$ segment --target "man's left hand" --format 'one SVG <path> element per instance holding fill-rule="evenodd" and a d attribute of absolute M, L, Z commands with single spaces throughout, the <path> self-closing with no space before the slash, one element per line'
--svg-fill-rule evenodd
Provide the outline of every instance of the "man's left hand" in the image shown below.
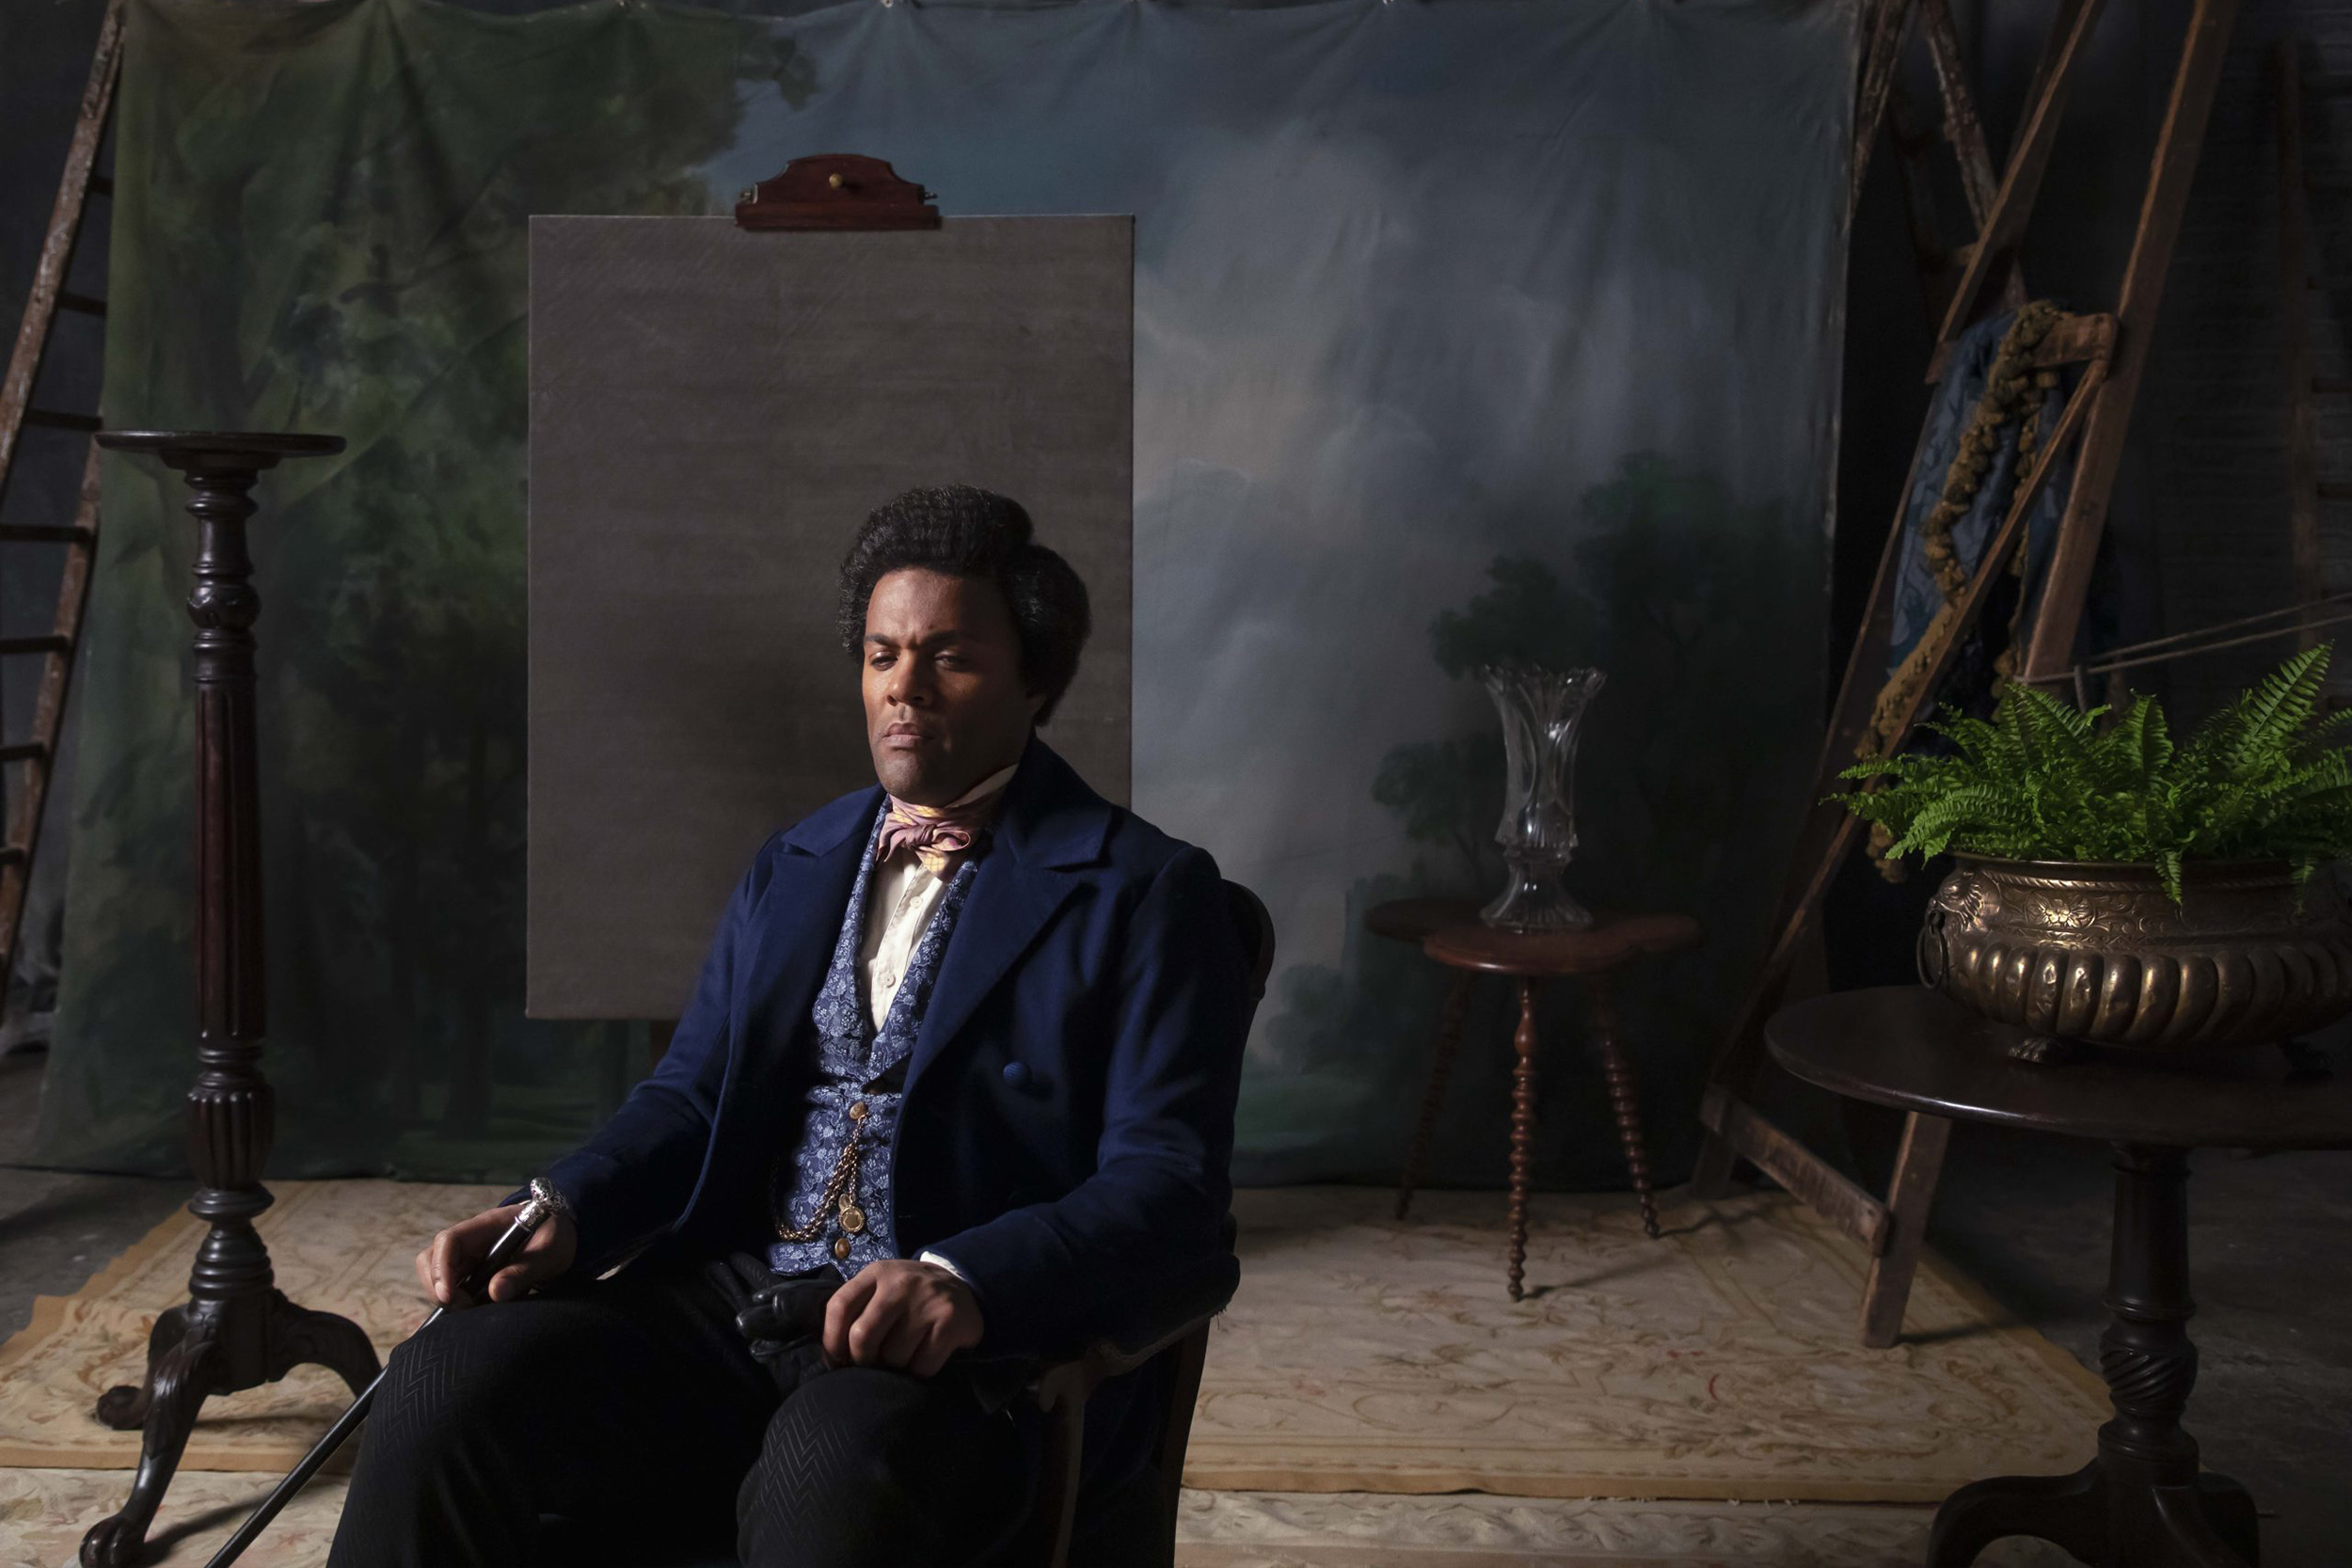
<path fill-rule="evenodd" d="M 935 1375 L 953 1353 L 978 1344 L 984 1326 L 980 1307 L 970 1288 L 947 1270 L 930 1262 L 884 1259 L 868 1264 L 840 1287 L 828 1304 L 822 1336 L 823 1353 L 831 1365 L 901 1369 L 923 1378 Z"/>

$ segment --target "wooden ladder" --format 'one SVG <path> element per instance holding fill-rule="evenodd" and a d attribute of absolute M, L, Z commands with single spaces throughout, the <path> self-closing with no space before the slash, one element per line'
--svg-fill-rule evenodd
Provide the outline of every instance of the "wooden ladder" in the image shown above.
<path fill-rule="evenodd" d="M 1973 254 L 1973 244 L 1953 247 L 1944 244 L 1934 193 L 1933 154 L 1938 145 L 1950 153 L 1975 230 L 1981 231 L 1995 194 L 1997 175 L 1963 70 L 1959 39 L 1947 0 L 1873 0 L 1865 16 L 1861 78 L 1858 86 L 1848 210 L 1849 224 L 1859 205 L 1869 162 L 1883 128 L 1895 153 L 1929 312 L 1940 322 Z M 1922 129 L 1901 86 L 1899 69 L 1904 48 L 1915 22 L 1923 40 L 1939 91 L 1942 114 L 1931 128 Z M 2022 277 L 2012 262 L 2007 269 L 2002 296 L 2005 309 L 2026 303 Z"/>
<path fill-rule="evenodd" d="M 4 988 L 19 955 L 23 919 L 79 641 L 99 524 L 99 451 L 92 441 L 87 451 L 75 515 L 70 524 L 0 525 L 0 545 L 65 546 L 52 628 L 43 635 L 0 637 L 0 658 L 39 656 L 44 661 L 29 733 L 24 741 L 0 744 L 0 765 L 21 765 L 24 771 L 8 797 L 6 839 L 0 842 L 0 988 Z M 97 413 L 35 407 L 31 396 L 60 311 L 104 319 L 105 302 L 65 289 L 89 196 L 111 196 L 112 182 L 93 172 L 110 118 L 121 53 L 124 0 L 111 0 L 104 13 L 53 211 L 5 380 L 0 382 L 0 497 L 4 497 L 25 426 L 92 435 L 102 427 Z"/>
<path fill-rule="evenodd" d="M 2081 366 L 2054 434 L 2024 475 L 1891 741 L 1893 750 L 1927 712 L 2017 546 L 2036 500 L 2071 450 L 2075 471 L 2024 651 L 2026 679 L 2067 668 L 2155 314 L 2239 0 L 2197 0 L 2182 48 L 2115 310 L 2062 316 L 2036 350 L 2036 366 Z M 1809 808 L 1776 911 L 1767 957 L 1714 1055 L 1699 1115 L 1707 1132 L 1692 1180 L 1699 1198 L 1720 1196 L 1743 1158 L 1865 1246 L 1871 1259 L 1859 1317 L 1860 1341 L 1880 1348 L 1897 1341 L 1948 1136 L 1947 1120 L 1909 1115 L 1884 1194 L 1867 1191 L 1756 1110 L 1751 1101 L 1766 1066 L 1763 1024 L 1782 1004 L 1830 884 L 1864 835 L 1861 821 L 1835 805 Z M 2104 0 L 2058 0 L 2010 156 L 1996 182 L 1963 77 L 1947 0 L 1879 0 L 1867 20 L 1857 105 L 1854 187 L 1893 97 L 1896 71 L 1913 12 L 1919 16 L 1946 103 L 1946 137 L 1961 161 L 1976 237 L 1948 255 L 1959 275 L 1945 301 L 1928 379 L 1941 380 L 1953 342 L 1983 312 L 2025 298 L 2017 258 L 2052 152 L 2067 95 L 2085 60 Z M 1905 509 L 1925 444 L 1922 431 L 1824 738 L 1812 800 L 1837 791 L 1883 680 Z"/>

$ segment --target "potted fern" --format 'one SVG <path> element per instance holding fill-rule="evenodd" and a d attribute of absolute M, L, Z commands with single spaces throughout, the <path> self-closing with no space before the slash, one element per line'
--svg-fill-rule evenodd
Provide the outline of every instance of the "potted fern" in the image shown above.
<path fill-rule="evenodd" d="M 1959 864 L 1935 894 L 1917 944 L 1922 981 L 1986 1015 L 2026 1031 L 2019 1054 L 2040 1060 L 2072 1040 L 2161 1051 L 2216 1049 L 2279 1040 L 2352 1011 L 2352 922 L 2332 885 L 2312 882 L 2319 867 L 2352 855 L 2352 713 L 2319 719 L 2328 649 L 2303 651 L 2175 745 L 2160 704 L 2141 695 L 2109 723 L 2110 708 L 2082 712 L 2030 686 L 2007 686 L 1989 721 L 1950 713 L 1926 727 L 1948 742 L 1949 752 L 1869 758 L 1843 773 L 1867 787 L 1834 799 L 1893 836 L 1889 856 L 1953 853 Z"/>

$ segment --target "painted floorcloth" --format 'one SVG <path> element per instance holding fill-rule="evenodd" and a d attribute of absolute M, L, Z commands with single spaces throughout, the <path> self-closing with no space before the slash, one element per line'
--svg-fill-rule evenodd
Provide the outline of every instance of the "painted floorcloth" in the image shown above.
<path fill-rule="evenodd" d="M 1537 1196 L 1525 1302 L 1503 1293 L 1502 1196 L 1485 1193 L 1423 1193 L 1409 1221 L 1388 1219 L 1389 1193 L 1369 1187 L 1246 1190 L 1237 1198 L 1244 1286 L 1214 1334 L 1186 1480 L 1221 1490 L 1410 1494 L 1474 1490 L 1515 1496 L 1925 1503 L 1983 1474 L 2068 1470 L 2087 1456 L 2106 1402 L 2095 1378 L 2036 1332 L 2008 1320 L 1958 1274 L 1930 1262 L 1914 1291 L 1905 1342 L 1889 1352 L 1863 1351 L 1851 1337 L 1863 1257 L 1790 1201 L 1762 1196 L 1710 1206 L 1669 1201 L 1663 1238 L 1645 1239 L 1630 1200 L 1613 1195 Z M 101 1391 L 137 1376 L 152 1315 L 181 1297 L 200 1227 L 176 1213 L 71 1298 L 42 1298 L 27 1328 L 0 1349 L 0 1465 L 122 1470 L 135 1464 L 138 1437 L 103 1429 L 87 1413 Z M 423 1316 L 411 1271 L 412 1255 L 441 1224 L 502 1196 L 497 1189 L 358 1180 L 283 1184 L 261 1224 L 282 1287 L 297 1303 L 353 1315 L 387 1352 Z M 279 1384 L 207 1403 L 183 1462 L 196 1470 L 283 1471 L 348 1400 L 332 1375 L 310 1368 Z"/>

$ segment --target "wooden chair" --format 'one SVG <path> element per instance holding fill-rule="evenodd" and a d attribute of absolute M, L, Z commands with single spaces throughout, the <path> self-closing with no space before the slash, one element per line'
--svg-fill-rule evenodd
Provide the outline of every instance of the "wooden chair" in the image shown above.
<path fill-rule="evenodd" d="M 1066 1568 L 1074 1528 L 1080 1486 L 1086 1402 L 1108 1379 L 1142 1371 L 1167 1357 L 1168 1407 L 1153 1447 L 1150 1475 L 1158 1491 L 1165 1531 L 1159 1560 L 1173 1564 L 1175 1521 L 1189 1432 L 1205 1360 L 1211 1322 L 1229 1303 L 1238 1285 L 1240 1270 L 1232 1252 L 1236 1228 L 1230 1213 L 1223 1226 L 1224 1251 L 1215 1262 L 1151 1305 L 1151 1323 L 1113 1339 L 1099 1339 L 1073 1355 L 1042 1363 L 1026 1389 L 1046 1420 L 1041 1491 L 1015 1549 L 1003 1560 L 1011 1568 Z M 1250 954 L 1250 1013 L 1263 997 L 1275 953 L 1275 932 L 1264 904 L 1243 885 L 1228 880 L 1223 884 L 1230 909 Z"/>

